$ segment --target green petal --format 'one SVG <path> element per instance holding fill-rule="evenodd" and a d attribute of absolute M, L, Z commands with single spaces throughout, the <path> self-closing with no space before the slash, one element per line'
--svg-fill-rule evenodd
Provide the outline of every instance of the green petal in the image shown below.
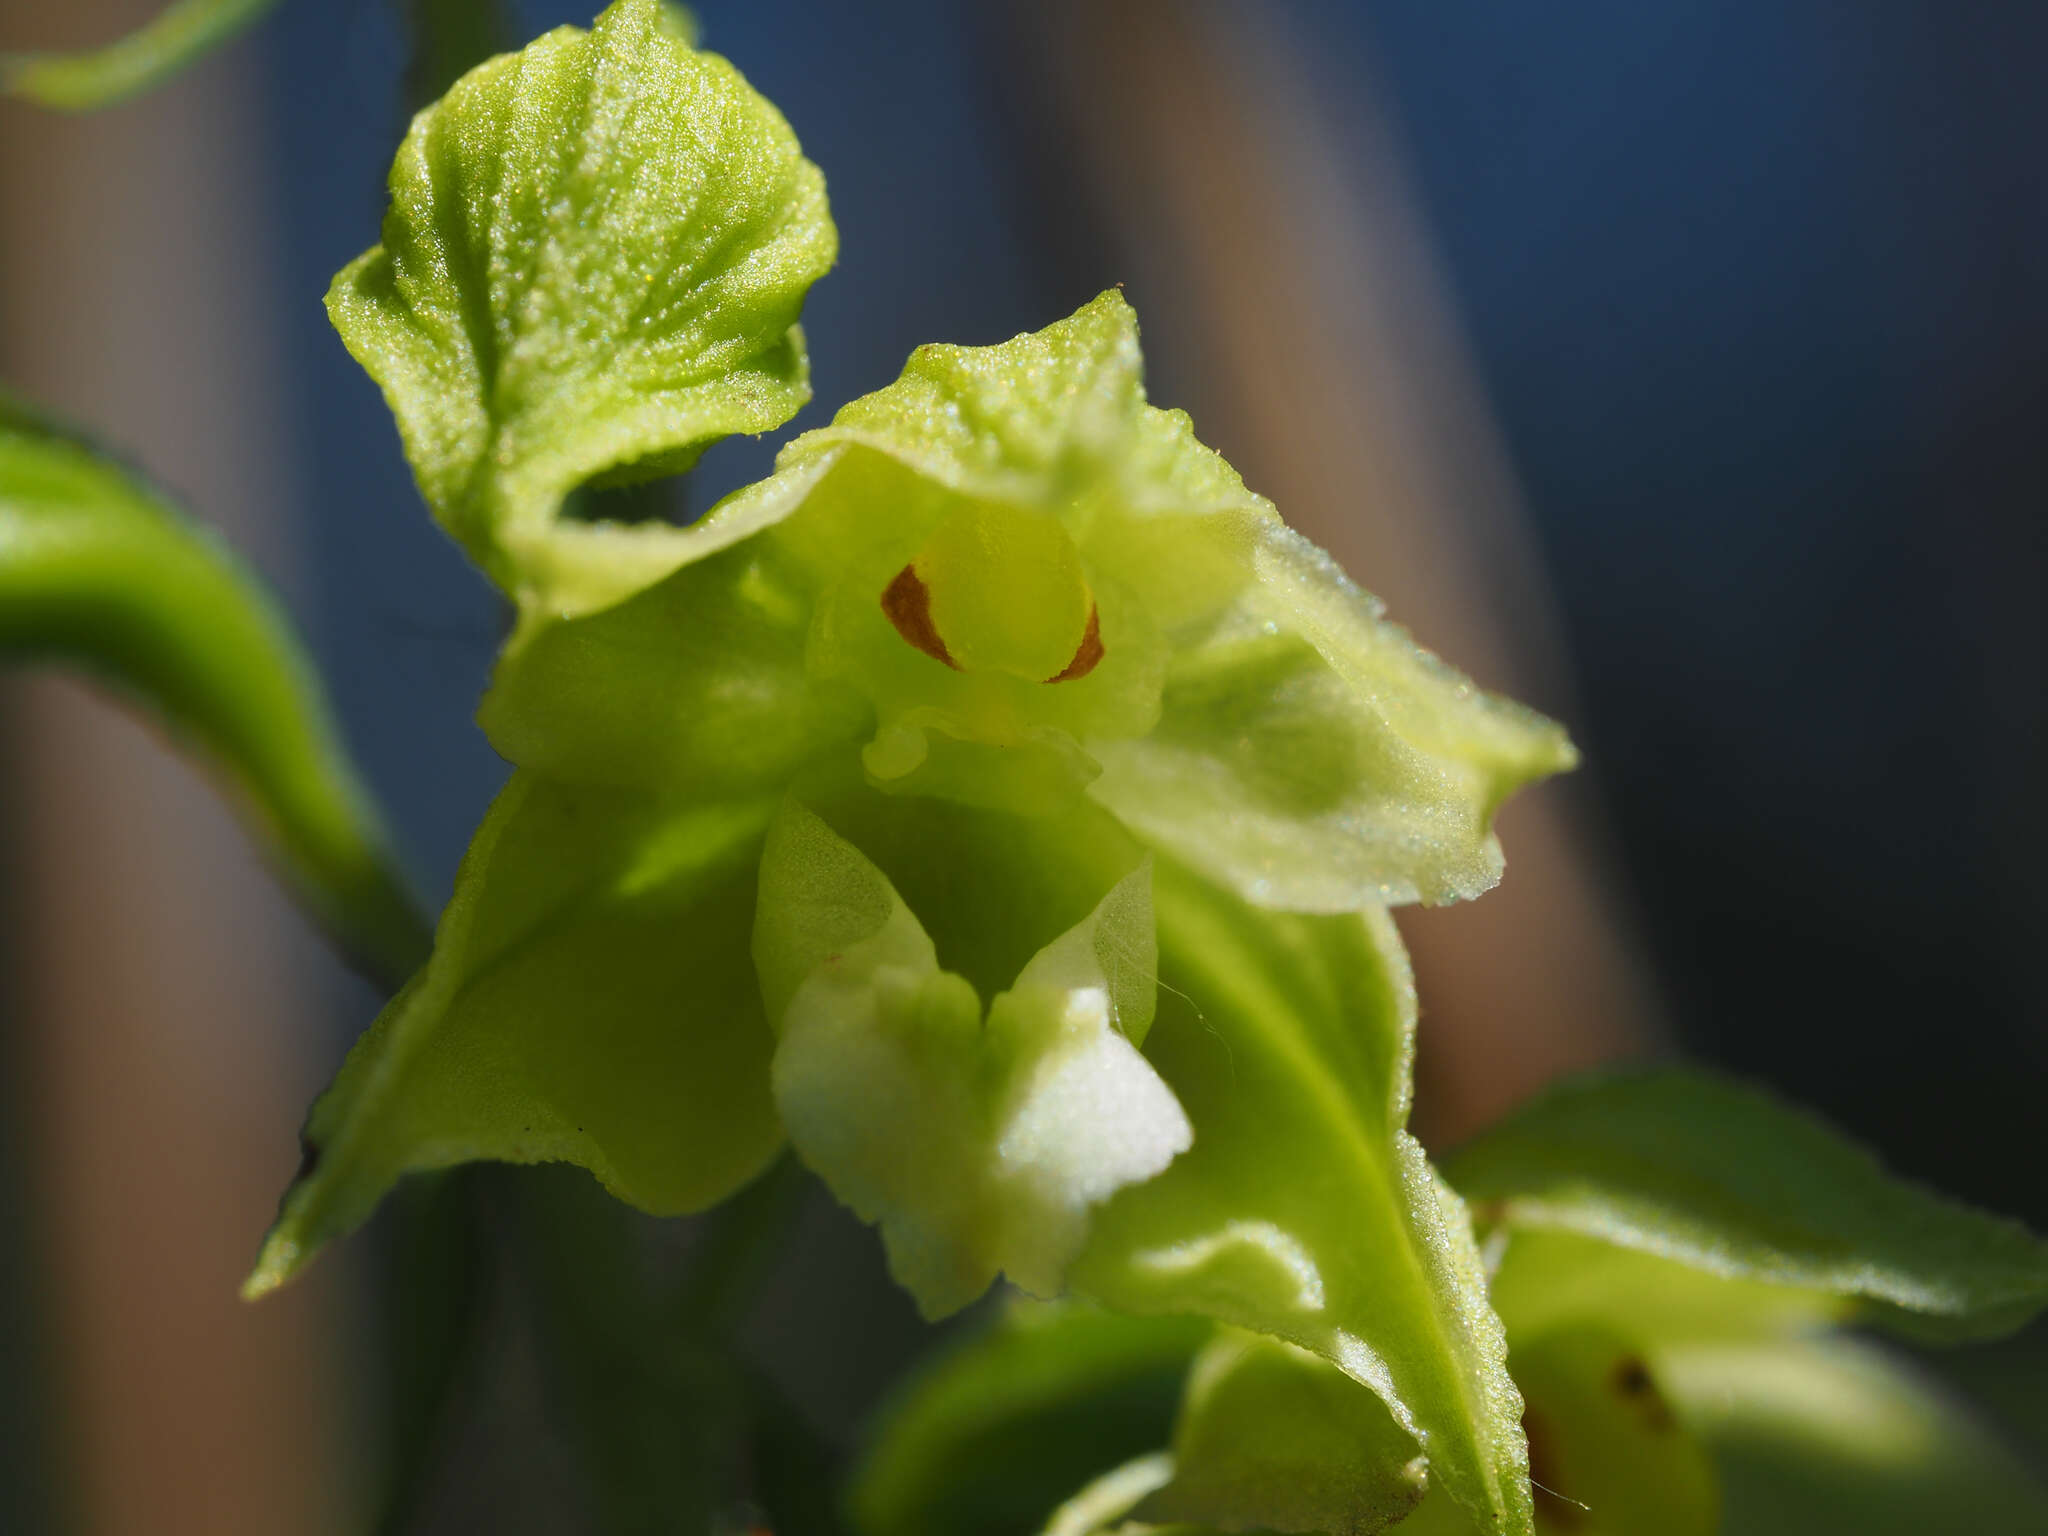
<path fill-rule="evenodd" d="M 0 89 L 58 110 L 81 112 L 108 106 L 157 86 L 206 53 L 237 35 L 269 10 L 276 0 L 175 0 L 144 25 L 104 48 L 78 53 L 0 55 Z"/>
<path fill-rule="evenodd" d="M 1367 1536 L 1400 1520 L 1412 1511 L 1426 1490 L 1426 1462 L 1413 1438 L 1396 1425 L 1383 1401 L 1317 1356 L 1275 1340 L 1230 1331 L 1212 1343 L 1194 1365 L 1173 1440 L 1174 1479 L 1137 1508 L 1143 1519 L 1181 1521 L 1233 1531 L 1324 1532 L 1336 1536 Z"/>
<path fill-rule="evenodd" d="M 295 1275 L 322 1244 L 355 1228 L 403 1173 L 479 1159 L 576 1162 L 621 1198 L 652 1213 L 675 1214 L 710 1205 L 765 1167 L 782 1140 L 767 1086 L 771 1045 L 747 948 L 761 838 L 776 802 L 762 799 L 707 803 L 560 785 L 518 774 L 497 801 L 472 842 L 427 969 L 381 1014 L 312 1111 L 306 1130 L 307 1166 L 290 1190 L 246 1290 L 260 1295 Z"/>
<path fill-rule="evenodd" d="M 862 1536 L 1028 1536 L 1071 1491 L 1115 1466 L 1168 1443 L 1187 1367 L 1210 1334 L 1210 1325 L 1194 1318 L 1127 1318 L 1076 1304 L 1013 1303 L 996 1321 L 921 1369 L 883 1410 L 877 1430 L 851 1481 L 848 1505 Z"/>
<path fill-rule="evenodd" d="M 395 867 L 378 817 L 343 750 L 317 675 L 283 615 L 254 575 L 215 538 L 180 514 L 158 490 L 97 450 L 0 397 L 0 656 L 78 666 L 117 688 L 218 773 L 261 841 L 309 907 L 351 952 L 380 975 L 404 978 L 425 958 L 426 930 Z"/>
<path fill-rule="evenodd" d="M 1506 1348 L 1462 1206 L 1435 1180 L 1419 1146 L 1405 1133 L 1415 1005 L 1411 977 L 1392 924 L 1381 910 L 1345 917 L 1282 916 L 1257 910 L 1184 870 L 1162 862 L 1154 878 L 1160 949 L 1160 1009 L 1145 1051 L 1189 1113 L 1195 1145 L 1155 1180 L 1122 1192 L 1098 1213 L 1090 1245 L 1071 1273 L 1076 1289 L 1122 1311 L 1199 1313 L 1311 1349 L 1382 1395 L 1402 1428 L 1427 1449 L 1431 1482 L 1480 1515 L 1483 1530 L 1528 1533 L 1531 1520 L 1518 1397 L 1506 1369 Z"/>
<path fill-rule="evenodd" d="M 1155 976 L 1141 946 L 1150 935 L 1147 867 L 1125 878 L 1082 923 L 1039 953 L 986 1011 L 968 980 L 940 968 L 931 938 L 877 867 L 812 813 L 792 803 L 776 818 L 763 856 L 754 955 L 779 1043 L 772 1068 L 776 1101 L 797 1151 L 859 1215 L 880 1225 L 893 1274 L 935 1318 L 981 1295 L 999 1271 L 1041 1296 L 1056 1292 L 1086 1235 L 1090 1211 L 1118 1189 L 1151 1177 L 1189 1145 L 1185 1115 L 1123 1029 L 1148 1019 Z"/>
<path fill-rule="evenodd" d="M 670 527 L 573 523 L 559 517 L 566 494 L 591 478 L 632 479 L 680 471 L 716 438 L 777 427 L 808 399 L 807 366 L 797 320 L 807 288 L 830 267 L 837 247 L 820 177 L 779 114 L 721 57 L 694 52 L 672 30 L 655 0 L 616 0 L 587 32 L 565 27 L 471 72 L 415 120 L 394 164 L 383 242 L 336 276 L 328 311 L 351 351 L 385 390 L 421 488 L 436 515 L 492 577 L 535 616 L 595 611 L 644 587 L 703 551 L 703 542 Z"/>
<path fill-rule="evenodd" d="M 694 562 L 642 593 L 600 613 L 539 628 L 502 658 L 478 717 L 498 752 L 523 767 L 565 781 L 691 792 L 716 799 L 785 784 L 802 763 L 836 742 L 851 747 L 872 725 L 857 697 L 813 681 L 804 665 L 811 613 L 810 578 L 778 541 L 747 536 L 798 503 L 815 476 L 801 471 L 773 478 L 731 499 L 685 536 L 703 545 Z"/>
<path fill-rule="evenodd" d="M 1871 1319 L 1914 1332 L 1954 1338 L 2009 1332 L 2048 1304 L 2048 1245 L 2017 1224 L 1966 1208 L 1889 1175 L 1872 1155 L 1823 1125 L 1758 1091 L 1698 1073 L 1654 1069 L 1579 1080 L 1555 1090 L 1463 1149 L 1447 1164 L 1454 1183 L 1488 1218 L 1516 1230 L 1559 1229 L 1650 1253 L 1724 1276 L 1859 1300 Z"/>
<path fill-rule="evenodd" d="M 1874 1347 L 1847 1339 L 1674 1350 L 1664 1361 L 1664 1374 L 1681 1413 L 1712 1450 L 1724 1487 L 1725 1529 L 1748 1536 L 1801 1536 L 1820 1531 L 1854 1531 L 1859 1536 L 1924 1536 L 1953 1532 L 2015 1533 L 2048 1530 L 2048 1485 L 1999 1444 L 1996 1435 L 1961 1406 Z"/>
<path fill-rule="evenodd" d="M 1257 577 L 1225 612 L 1175 640 L 1158 727 L 1143 738 L 1091 744 L 1105 771 L 1091 791 L 1142 834 L 1259 905 L 1330 913 L 1372 903 L 1443 902 L 1480 895 L 1499 880 L 1503 858 L 1490 826 L 1499 806 L 1517 787 L 1571 767 L 1577 759 L 1561 727 L 1484 691 L 1416 645 L 1318 549 L 1288 529 L 1260 528 L 1248 557 Z"/>

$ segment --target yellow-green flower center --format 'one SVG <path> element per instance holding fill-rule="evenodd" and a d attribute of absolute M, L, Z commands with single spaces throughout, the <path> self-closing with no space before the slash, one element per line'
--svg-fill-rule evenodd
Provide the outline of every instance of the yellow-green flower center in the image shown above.
<path fill-rule="evenodd" d="M 1103 656 L 1095 604 L 1072 539 L 1056 519 L 1035 511 L 994 503 L 976 503 L 949 514 L 882 594 L 882 606 L 898 633 L 917 650 L 965 672 L 1001 672 L 1036 682 L 1063 681 L 1086 675 Z"/>

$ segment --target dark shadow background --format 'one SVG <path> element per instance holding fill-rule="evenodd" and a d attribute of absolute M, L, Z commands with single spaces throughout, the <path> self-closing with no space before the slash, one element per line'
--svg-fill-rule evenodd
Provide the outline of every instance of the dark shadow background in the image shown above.
<path fill-rule="evenodd" d="M 1685 1052 L 1780 1087 L 1943 1189 L 2048 1227 L 2048 1170 L 2037 1129 L 2048 1090 L 2048 687 L 2048 168 L 2048 10 L 2032 0 L 1670 0 L 1533 7 L 1504 0 L 1269 0 L 1215 9 L 1288 27 L 1337 143 L 1372 117 L 1392 129 L 1539 545 L 1574 676 L 1561 708 L 1586 756 L 1662 1005 Z M 381 400 L 329 330 L 318 301 L 332 272 L 375 239 L 385 169 L 403 127 L 401 27 L 375 0 L 289 0 L 252 42 L 265 82 L 288 374 L 312 574 L 303 611 L 351 738 L 437 899 L 504 768 L 469 720 L 501 631 L 496 599 L 424 515 Z M 1071 182 L 1070 145 L 1042 115 L 1050 92 L 1017 42 L 1019 4 L 700 0 L 703 36 L 783 109 L 828 180 L 843 255 L 806 310 L 817 397 L 790 433 L 892 379 L 920 341 L 992 342 L 1044 324 L 1130 273 Z M 819 1202 L 755 1329 L 811 1412 L 843 1436 L 924 1334 L 882 1274 L 873 1238 Z M 685 492 L 693 508 L 768 467 L 774 442 L 719 446 Z M 493 1496 L 541 1521 L 560 1469 L 538 1461 Z M 1172 344 L 1153 351 L 1152 398 L 1181 404 L 1202 385 Z M 479 1466 L 532 1431 L 510 1407 L 470 1438 Z M 1148 330 L 1170 339 L 1204 323 L 1133 283 Z M 367 992 L 339 998 L 325 1054 L 335 1060 L 375 1005 Z M 595 2 L 517 6 L 522 34 L 589 16 Z M 1204 437 L 1232 456 L 1232 423 L 1199 421 Z M 447 1529 L 484 1517 L 451 1493 Z M 530 1374 L 514 1347 L 501 1365 L 508 1382 Z"/>

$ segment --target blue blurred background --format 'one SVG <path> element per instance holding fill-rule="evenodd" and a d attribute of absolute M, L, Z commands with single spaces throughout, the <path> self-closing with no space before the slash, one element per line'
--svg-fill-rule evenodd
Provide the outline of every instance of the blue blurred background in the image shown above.
<path fill-rule="evenodd" d="M 806 310 L 817 397 L 792 432 L 891 378 L 920 341 L 992 342 L 1043 324 L 1120 281 L 1145 321 L 1153 399 L 1194 408 L 1197 427 L 1452 660 L 1564 717 L 1588 759 L 1524 867 L 1508 823 L 1509 885 L 1528 912 L 1578 911 L 1568 950 L 1501 960 L 1502 985 L 1483 985 L 1495 941 L 1456 912 L 1418 926 L 1426 1018 L 1424 1124 L 1448 1141 L 1560 1064 L 1671 1047 L 1781 1087 L 1933 1184 L 2048 1227 L 2048 1169 L 2036 1132 L 2048 1088 L 2048 708 L 2042 630 L 2048 570 L 2048 10 L 2029 0 L 1670 0 L 1535 7 L 1485 0 L 1228 4 L 702 1 L 702 35 L 782 108 L 828 179 L 843 255 Z M 332 272 L 375 239 L 384 171 L 405 122 L 403 17 L 374 0 L 290 0 L 222 65 L 252 84 L 273 338 L 302 554 L 296 596 L 351 737 L 437 898 L 504 769 L 469 720 L 503 623 L 493 595 L 425 518 L 380 398 L 333 337 L 317 301 Z M 870 1237 L 822 1209 L 757 1328 L 814 1413 L 843 1436 L 921 1335 L 879 1275 Z M 721 445 L 685 491 L 692 509 L 767 468 L 774 442 Z M 311 1057 L 331 1065 L 374 1001 L 331 977 Z M 515 6 L 518 39 L 592 5 Z M 1519 1069 L 1472 1043 L 1516 1035 L 1545 1044 Z M 1369 439 L 1363 469 L 1319 472 L 1318 455 L 1361 452 L 1345 422 Z M 1441 591 L 1430 550 L 1467 575 Z"/>

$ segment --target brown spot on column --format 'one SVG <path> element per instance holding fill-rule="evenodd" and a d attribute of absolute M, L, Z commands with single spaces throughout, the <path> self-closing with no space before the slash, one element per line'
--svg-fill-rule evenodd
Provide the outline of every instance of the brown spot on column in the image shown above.
<path fill-rule="evenodd" d="M 1091 602 L 1084 632 L 1074 657 L 1063 670 L 1045 681 L 1053 683 L 1079 679 L 1091 673 L 1104 657 L 1105 652 L 1100 633 L 1098 607 Z"/>
<path fill-rule="evenodd" d="M 911 564 L 906 564 L 881 595 L 882 609 L 898 633 L 914 648 L 953 669 L 960 670 L 931 619 L 929 589 Z"/>

